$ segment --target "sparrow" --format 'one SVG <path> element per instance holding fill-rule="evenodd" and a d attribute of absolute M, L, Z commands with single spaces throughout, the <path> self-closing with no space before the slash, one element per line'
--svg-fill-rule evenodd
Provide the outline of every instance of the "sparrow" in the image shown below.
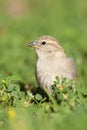
<path fill-rule="evenodd" d="M 36 52 L 38 57 L 36 65 L 36 78 L 38 83 L 40 87 L 52 94 L 53 93 L 52 86 L 54 83 L 56 77 L 59 77 L 60 80 L 64 78 L 66 78 L 68 82 L 70 80 L 75 80 L 77 76 L 77 71 L 76 66 L 73 59 L 72 58 L 68 58 L 64 50 L 60 44 L 54 37 L 48 35 L 44 36 L 46 35 L 42 36 L 35 40 L 34 42 L 28 43 L 28 46 L 31 47 L 35 48 Z"/>

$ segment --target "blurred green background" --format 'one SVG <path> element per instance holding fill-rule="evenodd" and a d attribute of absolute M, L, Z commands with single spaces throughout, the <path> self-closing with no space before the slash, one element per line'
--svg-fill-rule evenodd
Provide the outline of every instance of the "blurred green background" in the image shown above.
<path fill-rule="evenodd" d="M 0 0 L 0 81 L 7 76 L 16 74 L 20 78 L 22 82 L 26 84 L 30 84 L 37 85 L 35 78 L 35 66 L 37 58 L 36 54 L 34 50 L 26 46 L 26 43 L 30 42 L 34 40 L 38 37 L 42 35 L 50 35 L 56 37 L 64 48 L 68 56 L 73 57 L 76 61 L 78 72 L 78 78 L 79 86 L 85 88 L 87 87 L 87 1 L 85 0 L 41 0 L 4 0 Z M 51 113 L 51 114 L 44 112 L 43 108 L 44 104 L 38 109 L 38 107 L 30 104 L 28 108 L 24 109 L 20 103 L 18 108 L 15 108 L 15 110 L 10 110 L 9 118 L 16 115 L 17 117 L 16 123 L 12 120 L 8 121 L 6 116 L 8 111 L 7 106 L 4 110 L 0 105 L 0 126 L 7 128 L 8 124 L 10 125 L 10 129 L 8 126 L 8 129 L 15 130 L 20 129 L 20 125 L 22 130 L 30 129 L 34 130 L 38 129 L 43 130 L 44 126 L 48 129 L 53 130 L 57 130 L 58 128 L 62 130 L 79 130 L 86 130 L 87 128 L 86 121 L 87 123 L 87 107 L 79 108 L 78 107 L 77 111 L 67 116 L 68 108 L 61 110 L 63 112 Z M 37 112 L 37 115 L 33 116 L 34 115 L 34 111 Z M 45 109 L 49 109 L 49 103 L 48 108 Z M 17 125 L 15 128 L 15 124 Z M 49 124 L 48 122 L 49 119 Z"/>
<path fill-rule="evenodd" d="M 51 35 L 57 38 L 65 49 L 65 50 L 70 57 L 74 57 L 77 65 L 79 78 L 81 83 L 85 85 L 87 84 L 87 79 L 86 81 L 87 73 L 87 68 L 86 70 L 87 64 L 87 12 L 87 1 L 85 0 L 72 0 L 74 1 L 68 0 L 56 0 L 52 1 L 48 0 L 40 1 L 42 0 L 14 0 L 16 1 L 10 0 L 0 0 L 0 75 L 2 78 L 4 74 L 6 75 L 15 73 L 20 76 L 21 80 L 26 83 L 31 83 L 36 84 L 35 78 L 34 76 L 34 72 L 36 60 L 37 58 L 34 50 L 27 47 L 26 44 L 27 43 L 33 40 L 42 35 Z"/>

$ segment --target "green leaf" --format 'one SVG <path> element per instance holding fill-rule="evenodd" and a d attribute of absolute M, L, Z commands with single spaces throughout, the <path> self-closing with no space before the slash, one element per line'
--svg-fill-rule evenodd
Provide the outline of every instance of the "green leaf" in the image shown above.
<path fill-rule="evenodd" d="M 36 100 L 40 101 L 42 98 L 43 97 L 39 94 L 36 94 L 35 97 Z"/>
<path fill-rule="evenodd" d="M 14 84 L 15 90 L 15 91 L 19 92 L 20 90 L 20 86 L 18 84 Z"/>
<path fill-rule="evenodd" d="M 12 85 L 8 87 L 7 92 L 12 92 L 14 90 L 14 86 Z"/>

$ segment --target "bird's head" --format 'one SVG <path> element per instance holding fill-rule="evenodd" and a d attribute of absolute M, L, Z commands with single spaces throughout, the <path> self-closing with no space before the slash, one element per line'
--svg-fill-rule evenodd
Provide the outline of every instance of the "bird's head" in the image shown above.
<path fill-rule="evenodd" d="M 48 56 L 52 56 L 57 54 L 60 53 L 61 55 L 61 51 L 64 55 L 64 50 L 63 49 L 55 38 L 50 36 L 42 36 L 40 37 L 36 40 L 34 42 L 28 43 L 28 46 L 35 48 L 37 53 L 38 57 Z"/>

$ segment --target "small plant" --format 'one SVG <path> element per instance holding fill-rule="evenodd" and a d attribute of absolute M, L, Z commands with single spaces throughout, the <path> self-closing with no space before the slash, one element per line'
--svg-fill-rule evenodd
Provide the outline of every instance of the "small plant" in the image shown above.
<path fill-rule="evenodd" d="M 54 86 L 53 84 L 52 88 L 54 92 L 55 98 L 56 99 L 58 104 L 62 106 L 68 106 L 72 108 L 74 108 L 82 103 L 81 100 L 82 102 L 83 97 L 81 93 L 74 87 L 76 87 L 73 80 L 67 81 L 66 78 L 64 78 L 60 81 L 61 80 L 57 77 L 56 76 L 56 81 L 54 81 Z"/>
<path fill-rule="evenodd" d="M 34 103 L 38 105 L 39 105 L 47 99 L 45 98 L 43 98 L 41 94 L 38 93 L 34 94 L 29 90 L 26 90 L 25 88 L 25 84 L 22 83 L 17 76 L 13 75 L 14 76 L 9 76 L 3 79 L 2 80 L 0 86 L 0 103 L 4 105 L 5 106 L 15 106 L 22 103 L 22 104 L 24 107 L 28 107 L 29 105 L 29 103 Z"/>
<path fill-rule="evenodd" d="M 21 99 L 24 95 L 24 93 L 22 92 L 20 92 L 20 84 L 19 86 L 17 79 L 16 81 L 17 77 L 13 76 L 9 76 L 4 79 L 2 79 L 0 87 L 0 102 L 5 105 L 15 106 Z"/>

